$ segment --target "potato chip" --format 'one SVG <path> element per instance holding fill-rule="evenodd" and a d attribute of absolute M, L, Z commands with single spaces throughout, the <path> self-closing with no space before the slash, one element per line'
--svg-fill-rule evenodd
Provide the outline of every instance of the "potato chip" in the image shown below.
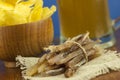
<path fill-rule="evenodd" d="M 44 19 L 49 17 L 56 11 L 56 7 L 53 5 L 50 9 L 47 7 L 43 8 L 43 12 L 41 18 Z"/>
<path fill-rule="evenodd" d="M 8 3 L 4 2 L 1 0 L 0 1 L 0 9 L 9 10 L 13 10 L 14 8 L 14 6 Z"/>
<path fill-rule="evenodd" d="M 28 17 L 29 16 L 31 11 L 31 10 L 34 8 L 30 6 L 33 6 L 35 4 L 35 0 L 18 0 L 15 7 L 14 12 L 21 15 L 22 16 L 26 17 L 27 19 Z"/>
<path fill-rule="evenodd" d="M 16 4 L 17 4 L 21 3 L 26 5 L 27 4 L 33 4 L 37 1 L 35 0 L 17 0 Z"/>
<path fill-rule="evenodd" d="M 0 15 L 1 13 L 0 18 L 0 26 L 5 26 L 5 10 L 1 9 L 0 10 Z"/>
<path fill-rule="evenodd" d="M 13 25 L 20 24 L 27 23 L 27 19 L 18 14 L 11 13 L 11 15 L 7 15 L 7 25 Z M 14 16 L 11 16 L 12 15 Z M 12 21 L 11 22 L 11 20 L 12 20 Z"/>
<path fill-rule="evenodd" d="M 37 0 L 37 1 L 34 6 L 33 10 L 32 10 L 30 15 L 29 18 L 29 22 L 32 22 L 40 20 L 42 15 L 43 9 L 42 10 L 43 4 L 43 0 Z"/>
<path fill-rule="evenodd" d="M 2 0 L 2 1 L 12 5 L 15 5 L 17 1 L 18 0 Z"/>
<path fill-rule="evenodd" d="M 1 20 L 0 22 L 1 24 L 3 20 L 4 25 L 3 23 L 2 26 L 14 25 L 19 24 L 27 23 L 26 17 L 25 19 L 23 16 L 22 16 L 18 14 L 13 13 L 13 11 L 8 11 L 4 10 L 2 11 L 4 15 L 3 14 L 3 19 L 4 20 L 0 19 Z"/>
<path fill-rule="evenodd" d="M 4 26 L 13 25 L 26 23 L 31 22 L 33 22 L 43 19 L 50 17 L 56 10 L 56 8 L 57 7 L 53 6 L 49 9 L 48 7 L 43 8 L 43 0 L 0 0 L 0 15 L 1 13 L 0 18 L 0 26 Z"/>

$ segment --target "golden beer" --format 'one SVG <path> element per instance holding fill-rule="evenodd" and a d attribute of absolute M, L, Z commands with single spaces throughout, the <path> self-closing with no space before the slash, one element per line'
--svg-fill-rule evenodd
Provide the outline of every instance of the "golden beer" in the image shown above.
<path fill-rule="evenodd" d="M 90 32 L 90 37 L 93 38 L 100 38 L 100 37 L 108 35 L 110 32 L 110 31 L 112 28 L 110 17 L 109 15 L 108 4 L 107 0 L 57 0 L 59 13 L 61 33 L 64 38 L 72 37 L 82 33 L 86 33 L 87 31 Z"/>

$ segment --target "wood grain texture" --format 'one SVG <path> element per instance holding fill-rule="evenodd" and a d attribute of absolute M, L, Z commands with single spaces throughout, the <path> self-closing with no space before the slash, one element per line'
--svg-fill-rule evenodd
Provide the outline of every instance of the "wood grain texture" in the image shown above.
<path fill-rule="evenodd" d="M 49 18 L 45 20 L 32 23 L 23 24 L 19 25 L 12 26 L 0 27 L 0 59 L 6 61 L 14 61 L 16 56 L 18 55 L 25 56 L 35 56 L 41 52 L 42 48 L 46 46 L 52 42 L 53 38 L 53 26 L 51 18 Z"/>

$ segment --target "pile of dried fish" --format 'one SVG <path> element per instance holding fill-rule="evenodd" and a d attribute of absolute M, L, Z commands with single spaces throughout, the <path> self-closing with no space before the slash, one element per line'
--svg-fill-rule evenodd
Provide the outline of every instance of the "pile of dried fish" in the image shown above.
<path fill-rule="evenodd" d="M 83 64 L 87 62 L 92 55 L 94 55 L 99 52 L 99 48 L 94 46 L 99 42 L 95 41 L 94 41 L 89 38 L 89 33 L 85 33 L 87 34 L 82 34 L 71 39 L 68 39 L 65 43 L 58 45 L 54 45 L 50 46 L 47 48 L 45 48 L 45 51 L 49 52 L 48 53 L 43 55 L 39 60 L 37 64 L 36 64 L 30 68 L 26 70 L 26 75 L 29 76 L 39 75 L 38 74 L 41 76 L 53 76 L 57 75 L 62 74 L 64 73 L 65 77 L 69 77 L 73 76 L 73 75 L 76 71 L 80 65 L 78 66 L 77 64 L 81 62 Z"/>

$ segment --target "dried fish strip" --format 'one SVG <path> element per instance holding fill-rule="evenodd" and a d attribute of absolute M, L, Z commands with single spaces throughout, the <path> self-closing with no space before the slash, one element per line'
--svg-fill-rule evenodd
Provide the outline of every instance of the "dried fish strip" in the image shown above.
<path fill-rule="evenodd" d="M 73 76 L 73 75 L 76 71 L 78 68 L 78 66 L 74 66 L 76 67 L 68 68 L 67 69 L 64 74 L 65 76 L 65 77 L 69 78 L 69 77 Z"/>
<path fill-rule="evenodd" d="M 73 41 L 69 41 L 70 43 L 77 44 L 80 49 L 82 50 L 86 60 L 87 63 L 88 59 L 88 58 L 86 50 L 81 46 L 82 45 L 78 43 Z"/>
<path fill-rule="evenodd" d="M 88 61 L 91 57 L 92 56 L 96 54 L 101 49 L 96 48 L 95 45 L 99 42 L 94 41 L 89 38 L 89 33 L 85 33 L 87 34 L 82 34 L 75 37 L 71 39 L 68 39 L 65 43 L 58 45 L 54 45 L 50 46 L 47 48 L 45 48 L 45 51 L 49 51 L 48 53 L 44 55 L 39 59 L 38 63 L 31 68 L 26 71 L 26 75 L 31 76 L 38 74 L 40 74 L 42 76 L 53 76 L 58 75 L 63 73 L 66 76 L 64 77 L 69 77 L 73 76 L 76 71 L 78 68 L 78 66 L 76 66 L 78 63 L 83 62 L 82 64 L 84 64 L 83 60 L 84 60 Z"/>
<path fill-rule="evenodd" d="M 87 32 L 85 36 L 83 35 L 78 35 L 78 36 L 71 39 L 72 40 L 69 39 L 63 44 L 57 46 L 53 45 L 48 47 L 49 48 L 44 48 L 45 51 L 50 51 L 50 52 L 47 57 L 48 60 L 51 56 L 55 55 L 56 51 L 57 52 L 63 51 L 71 47 L 74 43 L 68 43 L 71 42 L 78 42 L 83 43 L 81 42 L 86 41 L 84 40 L 88 38 L 86 37 L 90 34 L 88 33 Z M 81 39 L 82 39 L 82 40 L 81 41 Z"/>
<path fill-rule="evenodd" d="M 43 77 L 54 76 L 61 74 L 65 72 L 65 68 L 60 68 L 58 69 L 51 70 L 41 73 L 42 78 Z"/>

